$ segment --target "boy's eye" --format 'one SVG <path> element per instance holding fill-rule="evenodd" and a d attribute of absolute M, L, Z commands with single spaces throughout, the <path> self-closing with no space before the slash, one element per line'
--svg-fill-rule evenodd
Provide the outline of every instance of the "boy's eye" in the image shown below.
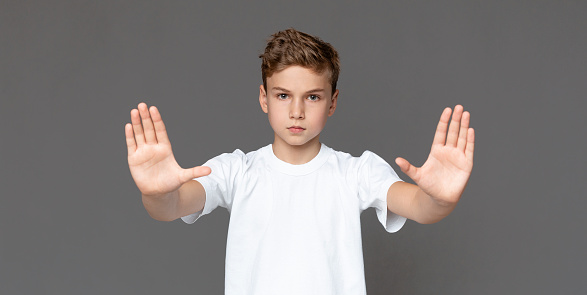
<path fill-rule="evenodd" d="M 312 101 L 320 100 L 319 99 L 319 97 L 315 95 L 311 95 L 307 98 L 310 99 Z"/>
<path fill-rule="evenodd" d="M 280 99 L 287 99 L 288 95 L 286 94 L 279 94 L 278 97 Z"/>

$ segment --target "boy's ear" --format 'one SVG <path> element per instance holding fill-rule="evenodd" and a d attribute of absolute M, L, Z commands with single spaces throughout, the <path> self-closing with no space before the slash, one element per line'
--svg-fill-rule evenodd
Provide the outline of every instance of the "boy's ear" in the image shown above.
<path fill-rule="evenodd" d="M 260 87 L 259 101 L 263 112 L 268 113 L 267 101 L 267 97 L 265 89 L 263 84 L 261 84 Z"/>
<path fill-rule="evenodd" d="M 331 105 L 328 114 L 328 116 L 332 116 L 334 113 L 336 108 L 338 95 L 339 94 L 339 90 L 337 88 L 335 92 L 333 95 L 331 101 Z"/>

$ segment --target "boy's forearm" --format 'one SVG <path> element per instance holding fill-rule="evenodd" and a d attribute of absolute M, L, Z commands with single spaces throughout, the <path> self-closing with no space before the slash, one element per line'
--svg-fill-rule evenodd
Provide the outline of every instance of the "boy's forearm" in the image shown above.
<path fill-rule="evenodd" d="M 416 186 L 417 188 L 414 201 L 416 214 L 418 215 L 418 222 L 424 224 L 428 224 L 435 223 L 441 220 L 450 214 L 454 209 L 457 203 L 451 204 L 445 203 L 441 204 L 437 202 L 430 196 Z"/>
<path fill-rule="evenodd" d="M 457 204 L 441 204 L 437 202 L 423 191 L 416 185 L 398 181 L 391 186 L 388 192 L 388 210 L 422 224 L 429 224 L 437 222 L 450 214 Z"/>
<path fill-rule="evenodd" d="M 152 218 L 161 221 L 171 221 L 176 219 L 177 204 L 179 199 L 179 189 L 164 195 L 142 195 L 142 201 L 144 206 L 146 210 Z"/>
<path fill-rule="evenodd" d="M 202 185 L 197 180 L 192 180 L 185 183 L 177 190 L 164 195 L 152 196 L 142 195 L 142 200 L 145 208 L 151 217 L 160 221 L 172 221 L 178 218 L 200 211 L 204 208 L 206 197 L 205 191 Z"/>

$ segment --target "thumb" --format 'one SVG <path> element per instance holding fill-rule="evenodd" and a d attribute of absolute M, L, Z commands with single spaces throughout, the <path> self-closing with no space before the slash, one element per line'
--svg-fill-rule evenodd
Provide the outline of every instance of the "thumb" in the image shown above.
<path fill-rule="evenodd" d="M 182 169 L 181 173 L 180 174 L 180 181 L 183 183 L 187 182 L 195 178 L 196 178 L 208 175 L 211 173 L 211 168 L 206 166 L 199 166 L 187 169 Z"/>
<path fill-rule="evenodd" d="M 400 167 L 401 171 L 417 182 L 415 178 L 417 174 L 418 170 L 418 168 L 409 163 L 410 162 L 401 157 L 397 157 L 395 161 L 398 166 Z"/>

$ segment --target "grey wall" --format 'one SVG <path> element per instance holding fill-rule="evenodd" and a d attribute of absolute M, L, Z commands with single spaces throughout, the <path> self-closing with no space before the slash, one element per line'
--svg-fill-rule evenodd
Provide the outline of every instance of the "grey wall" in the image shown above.
<path fill-rule="evenodd" d="M 436 123 L 444 107 L 461 103 L 471 112 L 477 140 L 474 171 L 465 194 L 453 214 L 435 225 L 422 225 L 409 221 L 398 234 L 386 234 L 371 208 L 362 215 L 366 279 L 369 294 L 587 294 L 586 181 L 586 161 L 587 23 L 587 1 L 426 1 L 336 2 L 317 4 L 312 1 L 253 3 L 201 3 L 194 1 L 0 1 L 0 294 L 222 294 L 224 286 L 224 258 L 229 213 L 221 208 L 192 224 L 155 222 L 147 215 L 128 170 L 123 125 L 130 120 L 129 111 L 141 101 L 158 106 L 169 130 L 176 157 L 183 167 L 198 165 L 223 152 L 254 150 L 273 141 L 271 129 L 257 102 L 260 68 L 259 55 L 269 34 L 292 26 L 325 39 L 339 50 L 342 61 L 339 103 L 321 138 L 327 145 L 357 156 L 367 148 L 383 157 L 399 172 L 394 157 L 403 156 L 420 166 L 427 158 Z"/>

